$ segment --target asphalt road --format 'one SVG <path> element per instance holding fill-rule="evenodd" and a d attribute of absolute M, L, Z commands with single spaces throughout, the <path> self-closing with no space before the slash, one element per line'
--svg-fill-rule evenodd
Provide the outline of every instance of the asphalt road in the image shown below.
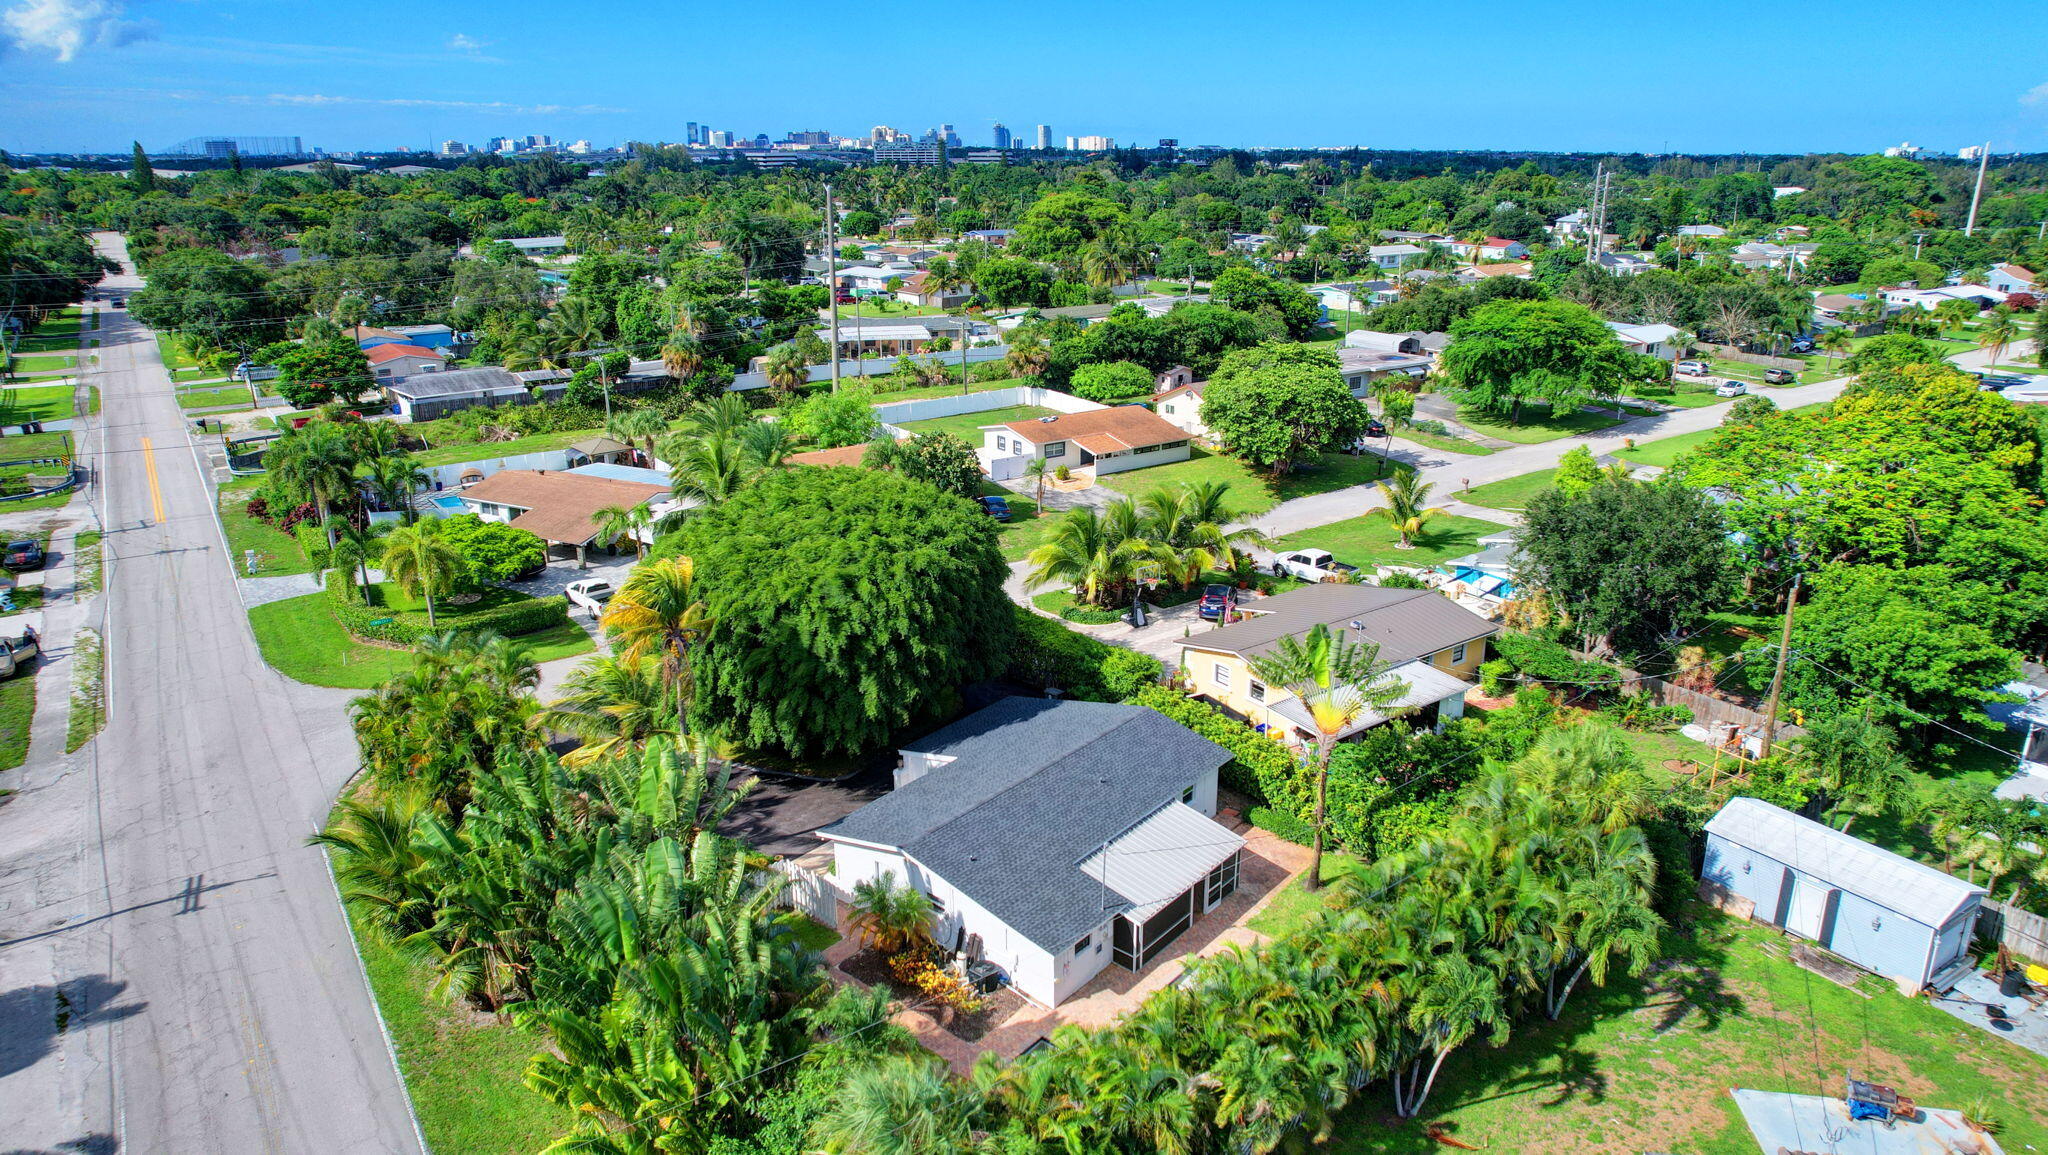
<path fill-rule="evenodd" d="M 0 783 L 21 791 L 0 809 L 0 1146 L 12 1151 L 267 1152 L 382 1152 L 420 1149 L 407 1101 L 363 979 L 322 853 L 304 846 L 355 765 L 343 694 L 290 683 L 262 663 L 237 595 L 208 495 L 154 342 L 122 311 L 108 311 L 100 334 L 104 425 L 79 446 L 100 468 L 99 511 L 107 531 L 109 726 L 78 754 L 29 766 Z M 102 251 L 125 257 L 119 237 L 101 237 Z M 107 288 L 135 288 L 133 276 L 109 278 Z"/>

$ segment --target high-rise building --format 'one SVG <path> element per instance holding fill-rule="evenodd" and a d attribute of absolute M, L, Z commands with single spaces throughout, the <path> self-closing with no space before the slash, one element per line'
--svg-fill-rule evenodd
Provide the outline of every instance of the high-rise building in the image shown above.
<path fill-rule="evenodd" d="M 1069 149 L 1077 147 L 1082 151 L 1097 152 L 1114 150 L 1115 143 L 1113 138 L 1099 135 L 1085 135 L 1078 138 L 1077 143 L 1073 138 L 1069 138 Z"/>
<path fill-rule="evenodd" d="M 440 145 L 440 153 L 444 156 L 461 156 L 469 152 L 468 146 L 458 140 L 444 140 Z"/>
<path fill-rule="evenodd" d="M 728 130 L 713 130 L 707 133 L 708 138 L 706 142 L 710 147 L 719 148 L 730 148 L 733 144 L 733 133 Z"/>
<path fill-rule="evenodd" d="M 587 155 L 596 150 L 590 141 L 586 139 L 580 139 L 567 146 L 567 152 L 576 155 Z"/>
<path fill-rule="evenodd" d="M 1051 142 L 1051 134 L 1049 126 L 1044 124 L 1036 125 L 1035 148 L 1039 150 L 1048 150 L 1052 147 Z"/>
<path fill-rule="evenodd" d="M 1175 150 L 1178 146 L 1178 142 L 1177 138 L 1158 138 L 1157 147 L 1162 150 Z"/>
<path fill-rule="evenodd" d="M 935 166 L 943 163 L 947 157 L 946 146 L 941 142 L 906 142 L 876 142 L 873 146 L 873 160 L 879 164 L 901 164 L 915 166 Z"/>
<path fill-rule="evenodd" d="M 770 141 L 769 136 L 765 133 L 758 133 L 752 140 L 752 146 L 758 149 L 767 150 L 770 146 Z"/>
<path fill-rule="evenodd" d="M 221 136 L 192 138 L 179 143 L 161 155 L 224 158 L 234 155 L 245 157 L 300 156 L 308 154 L 299 136 L 245 136 L 237 137 Z"/>
<path fill-rule="evenodd" d="M 1960 148 L 1956 154 L 1959 159 L 1966 161 L 1972 161 L 1979 160 L 1984 154 L 1984 145 L 1972 145 Z"/>
<path fill-rule="evenodd" d="M 955 149 L 959 148 L 961 143 L 960 139 L 952 124 L 948 123 L 939 125 L 937 132 L 939 138 L 948 148 Z"/>
<path fill-rule="evenodd" d="M 993 125 L 993 147 L 999 150 L 1008 150 L 1011 146 L 1012 140 L 1010 131 L 1002 123 L 998 122 Z"/>
<path fill-rule="evenodd" d="M 1064 146 L 1066 151 L 1076 151 L 1079 147 L 1079 138 L 1073 135 L 1067 135 L 1064 139 Z"/>
<path fill-rule="evenodd" d="M 523 137 L 523 145 L 529 149 L 548 149 L 553 148 L 555 143 L 550 135 L 544 134 L 534 134 Z"/>
<path fill-rule="evenodd" d="M 699 143 L 699 126 L 697 122 L 686 122 L 685 145 L 695 145 Z"/>
<path fill-rule="evenodd" d="M 902 132 L 886 125 L 876 125 L 871 131 L 869 139 L 871 145 L 901 143 L 910 143 L 911 139 L 908 133 Z"/>
<path fill-rule="evenodd" d="M 835 140 L 832 133 L 822 130 L 809 130 L 807 131 L 791 131 L 786 138 L 787 143 L 807 145 L 829 145 Z"/>

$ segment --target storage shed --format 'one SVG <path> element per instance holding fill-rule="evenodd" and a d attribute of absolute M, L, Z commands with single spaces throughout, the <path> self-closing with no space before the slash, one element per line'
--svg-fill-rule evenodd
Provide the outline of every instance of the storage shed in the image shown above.
<path fill-rule="evenodd" d="M 1914 988 L 1939 982 L 1947 970 L 1963 962 L 1985 889 L 1753 797 L 1735 797 L 1707 825 L 1702 879 L 1754 904 L 1753 918 L 1813 941 L 1853 963 Z"/>

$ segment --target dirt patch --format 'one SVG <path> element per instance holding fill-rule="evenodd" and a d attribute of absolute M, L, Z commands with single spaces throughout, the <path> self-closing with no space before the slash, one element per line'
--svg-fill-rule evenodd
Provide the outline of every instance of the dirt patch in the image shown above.
<path fill-rule="evenodd" d="M 1011 988 L 1001 987 L 981 999 L 982 1007 L 975 1012 L 963 1013 L 949 1006 L 937 1004 L 922 991 L 898 982 L 890 972 L 885 957 L 872 950 L 862 950 L 840 962 L 837 969 L 848 976 L 870 986 L 879 986 L 889 991 L 902 1009 L 914 1009 L 963 1042 L 976 1042 L 1026 1006 L 1026 1001 Z"/>

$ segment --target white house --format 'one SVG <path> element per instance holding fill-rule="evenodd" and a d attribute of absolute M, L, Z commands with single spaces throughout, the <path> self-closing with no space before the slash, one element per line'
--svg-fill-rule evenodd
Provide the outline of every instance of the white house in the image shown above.
<path fill-rule="evenodd" d="M 1596 255 L 1592 262 L 1594 266 L 1614 276 L 1635 276 L 1658 267 L 1653 262 L 1637 254 L 1608 251 L 1602 251 Z"/>
<path fill-rule="evenodd" d="M 978 454 L 984 469 L 997 481 L 1022 476 L 1023 466 L 1033 459 L 1045 459 L 1048 468 L 1092 469 L 1099 475 L 1186 460 L 1191 456 L 1188 432 L 1141 405 L 1126 405 L 1017 421 L 984 427 L 985 443 Z"/>
<path fill-rule="evenodd" d="M 893 279 L 907 280 L 919 270 L 906 262 L 880 265 L 861 265 L 839 268 L 836 274 L 838 286 L 864 295 L 889 293 L 888 282 Z"/>
<path fill-rule="evenodd" d="M 1993 266 L 1986 279 L 1986 286 L 2009 294 L 2022 292 L 2033 293 L 2037 277 L 2032 270 L 2008 262 Z"/>
<path fill-rule="evenodd" d="M 1965 285 L 1924 288 L 1886 288 L 1882 290 L 1888 311 L 1899 312 L 1907 308 L 1916 308 L 1932 311 L 1951 299 L 1971 302 L 1979 311 L 2004 303 L 2009 293 L 1984 285 Z"/>
<path fill-rule="evenodd" d="M 1590 229 L 1589 214 L 1587 210 L 1576 210 L 1554 219 L 1551 227 L 1553 232 L 1561 236 L 1568 237 L 1576 236 Z"/>
<path fill-rule="evenodd" d="M 942 290 L 929 283 L 930 274 L 923 270 L 904 278 L 904 288 L 896 294 L 898 299 L 912 305 L 950 309 L 962 306 L 972 297 L 974 290 L 971 284 L 961 283 L 949 289 Z"/>
<path fill-rule="evenodd" d="M 1654 356 L 1668 361 L 1677 359 L 1678 354 L 1676 339 L 1680 330 L 1665 324 L 1631 324 L 1609 321 L 1607 325 L 1630 352 Z"/>
<path fill-rule="evenodd" d="M 1161 419 L 1181 430 L 1192 438 L 1207 439 L 1212 431 L 1199 418 L 1206 382 L 1190 382 L 1171 387 L 1154 395 L 1152 404 L 1155 412 Z"/>
<path fill-rule="evenodd" d="M 1367 255 L 1374 265 L 1383 269 L 1397 269 L 1413 259 L 1422 256 L 1425 250 L 1414 245 L 1402 243 L 1394 244 L 1369 246 Z"/>
<path fill-rule="evenodd" d="M 1529 250 L 1525 244 L 1515 240 L 1489 236 L 1479 243 L 1476 253 L 1479 260 L 1518 260 L 1528 255 Z"/>
<path fill-rule="evenodd" d="M 940 947 L 976 955 L 1000 969 L 1016 991 L 1039 1005 L 1056 1006 L 1112 964 L 1136 972 L 1158 957 L 1187 928 L 1236 890 L 1243 839 L 1214 821 L 1218 769 L 1231 758 L 1228 751 L 1144 706 L 1009 697 L 902 749 L 893 790 L 817 833 L 833 852 L 832 884 L 843 894 L 865 881 L 886 879 L 915 888 L 933 901 Z"/>
<path fill-rule="evenodd" d="M 1859 966 L 1897 981 L 1904 991 L 1942 983 L 1949 968 L 1966 964 L 1971 933 L 1986 889 L 1758 799 L 1735 796 L 1707 823 L 1702 879 L 1753 910 L 1751 917 L 1812 941 Z"/>
<path fill-rule="evenodd" d="M 1719 226 L 1708 224 L 1683 225 L 1676 230 L 1677 235 L 1682 236 L 1706 238 L 1718 238 L 1726 236 L 1728 230 Z"/>

